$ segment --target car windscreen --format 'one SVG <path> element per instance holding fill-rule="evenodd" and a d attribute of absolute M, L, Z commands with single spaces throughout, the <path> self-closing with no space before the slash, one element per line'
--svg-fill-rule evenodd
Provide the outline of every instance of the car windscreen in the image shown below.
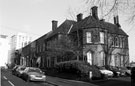
<path fill-rule="evenodd" d="M 41 70 L 36 68 L 31 68 L 33 69 L 29 69 L 28 72 L 36 72 L 41 73 Z"/>
<path fill-rule="evenodd" d="M 20 70 L 24 70 L 26 68 L 23 67 L 21 68 L 20 69 Z"/>

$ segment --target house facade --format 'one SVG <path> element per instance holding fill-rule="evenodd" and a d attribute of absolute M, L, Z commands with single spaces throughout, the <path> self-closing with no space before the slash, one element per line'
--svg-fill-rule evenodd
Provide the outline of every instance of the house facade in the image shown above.
<path fill-rule="evenodd" d="M 95 6 L 91 8 L 92 14 L 87 17 L 83 19 L 82 18 L 83 14 L 78 14 L 77 17 L 77 21 L 67 20 L 66 20 L 58 27 L 57 25 L 58 21 L 52 21 L 52 31 L 51 31 L 47 33 L 43 36 L 28 45 L 22 49 L 22 55 L 27 59 L 26 64 L 30 63 L 28 64 L 31 66 L 37 66 L 43 68 L 50 68 L 54 67 L 56 63 L 66 61 L 74 60 L 85 61 L 93 65 L 103 66 L 107 65 L 118 66 L 125 66 L 129 64 L 129 53 L 128 40 L 128 36 L 122 29 L 119 23 L 119 19 L 117 15 L 114 18 L 114 24 L 107 22 L 106 23 L 104 19 L 100 20 L 99 20 L 97 12 L 97 7 Z"/>

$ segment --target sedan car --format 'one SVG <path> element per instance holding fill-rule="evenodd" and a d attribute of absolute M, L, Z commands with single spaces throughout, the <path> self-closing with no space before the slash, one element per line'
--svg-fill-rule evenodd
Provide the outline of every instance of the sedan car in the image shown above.
<path fill-rule="evenodd" d="M 26 67 L 26 68 L 22 74 L 22 76 L 21 77 L 25 80 L 29 82 L 30 81 L 46 81 L 46 75 L 45 77 L 44 72 L 42 72 L 39 68 L 31 67 Z"/>
<path fill-rule="evenodd" d="M 108 70 L 104 67 L 98 66 L 96 67 L 100 70 L 101 74 L 107 75 L 108 77 L 112 77 L 113 76 L 113 72 L 109 70 Z"/>

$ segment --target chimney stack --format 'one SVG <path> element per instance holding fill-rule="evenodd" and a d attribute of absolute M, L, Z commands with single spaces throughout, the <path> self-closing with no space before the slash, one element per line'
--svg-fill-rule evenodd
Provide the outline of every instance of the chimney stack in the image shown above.
<path fill-rule="evenodd" d="M 116 20 L 116 17 L 114 15 L 114 22 L 115 26 L 117 22 Z"/>
<path fill-rule="evenodd" d="M 91 8 L 92 12 L 92 16 L 96 19 L 98 20 L 99 19 L 98 16 L 98 9 L 97 8 L 99 7 L 95 6 Z"/>
<path fill-rule="evenodd" d="M 52 31 L 54 31 L 57 27 L 57 25 L 58 21 L 53 20 L 52 23 Z"/>
<path fill-rule="evenodd" d="M 118 16 L 114 16 L 114 24 L 118 26 L 119 27 L 121 27 L 119 23 L 119 16 L 117 15 Z"/>
<path fill-rule="evenodd" d="M 77 15 L 77 22 L 81 21 L 82 19 L 83 14 L 81 13 Z"/>

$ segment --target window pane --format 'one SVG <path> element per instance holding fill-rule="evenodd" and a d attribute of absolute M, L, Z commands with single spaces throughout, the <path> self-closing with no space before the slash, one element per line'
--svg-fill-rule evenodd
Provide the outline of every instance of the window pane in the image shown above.
<path fill-rule="evenodd" d="M 86 32 L 86 41 L 87 43 L 91 43 L 91 32 Z"/>
<path fill-rule="evenodd" d="M 100 43 L 104 43 L 104 32 L 100 32 Z"/>

